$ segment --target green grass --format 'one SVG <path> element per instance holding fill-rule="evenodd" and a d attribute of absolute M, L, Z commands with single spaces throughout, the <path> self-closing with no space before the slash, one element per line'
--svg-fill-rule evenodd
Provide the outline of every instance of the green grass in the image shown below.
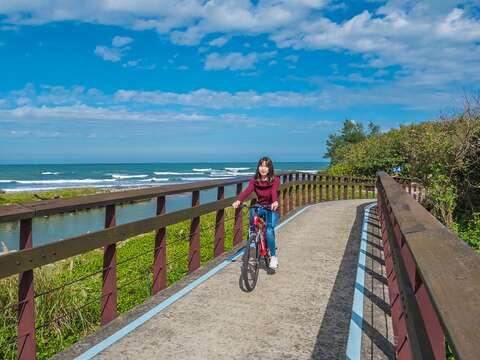
<path fill-rule="evenodd" d="M 0 194 L 0 205 L 5 205 L 26 203 L 31 202 L 43 200 L 48 200 L 58 198 L 68 198 L 78 196 L 95 194 L 100 193 L 111 192 L 107 189 L 91 188 L 75 188 L 73 189 L 57 189 L 49 191 L 39 191 L 14 192 L 4 193 Z"/>
<path fill-rule="evenodd" d="M 102 281 L 103 251 L 99 249 L 42 267 L 34 270 L 34 284 L 37 295 L 52 289 L 61 288 L 48 294 L 36 297 L 35 305 L 36 319 L 37 359 L 46 359 L 70 346 L 84 336 L 93 332 L 100 327 L 100 301 Z M 151 294 L 154 239 L 154 231 L 117 243 L 117 261 L 118 313 L 121 314 L 144 302 Z M 18 276 L 14 276 L 0 280 L 0 359 L 16 359 L 16 309 L 7 305 L 17 303 Z M 190 228 L 190 220 L 167 226 L 166 246 L 167 252 L 167 284 L 171 285 L 188 274 L 188 259 Z M 215 223 L 216 213 L 210 213 L 202 216 L 200 222 L 201 262 L 202 266 L 213 258 Z M 98 189 L 70 189 L 38 193 L 43 198 L 68 197 L 99 192 Z M 225 252 L 233 248 L 233 209 L 228 207 L 225 211 Z M 1 194 L 3 204 L 17 203 L 34 201 L 40 199 L 31 194 Z M 338 198 L 338 190 L 343 199 L 343 188 L 334 190 L 329 186 L 330 199 Z M 248 216 L 245 208 L 243 219 L 244 238 L 248 228 Z M 353 196 L 349 185 L 347 197 Z M 326 199 L 325 186 L 323 186 L 323 199 Z M 317 186 L 317 202 L 321 199 Z M 87 277 L 79 282 L 73 281 Z M 354 193 L 359 196 L 357 188 Z"/>

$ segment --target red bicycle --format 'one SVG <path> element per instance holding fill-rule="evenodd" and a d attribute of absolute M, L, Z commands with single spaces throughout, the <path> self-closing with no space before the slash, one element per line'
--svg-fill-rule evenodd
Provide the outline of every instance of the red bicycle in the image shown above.
<path fill-rule="evenodd" d="M 258 209 L 263 208 L 270 211 L 270 208 L 256 204 L 253 206 L 240 205 L 242 208 L 246 207 L 250 209 L 255 209 L 253 220 L 253 224 L 255 227 L 255 231 L 250 234 L 242 260 L 242 271 L 241 273 L 246 290 L 251 291 L 256 287 L 261 259 L 263 259 L 267 268 L 269 268 L 270 260 L 270 252 L 267 245 L 266 238 L 266 222 L 264 218 L 258 214 Z"/>

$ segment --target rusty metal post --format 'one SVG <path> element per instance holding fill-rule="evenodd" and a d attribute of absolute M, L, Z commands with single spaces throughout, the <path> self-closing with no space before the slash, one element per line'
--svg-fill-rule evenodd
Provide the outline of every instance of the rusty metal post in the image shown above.
<path fill-rule="evenodd" d="M 200 267 L 200 217 L 196 217 L 191 219 L 190 234 L 190 239 L 189 254 L 188 265 L 189 273 L 191 273 Z M 192 207 L 200 206 L 200 194 L 199 190 L 192 191 Z"/>
<path fill-rule="evenodd" d="M 214 257 L 221 255 L 224 251 L 225 229 L 224 224 L 225 212 L 224 208 L 217 211 L 216 216 L 215 236 L 214 247 Z M 217 192 L 217 200 L 224 200 L 224 186 L 219 186 Z"/>
<path fill-rule="evenodd" d="M 155 238 L 154 258 L 153 271 L 153 277 L 152 294 L 155 294 L 167 287 L 166 246 L 166 227 L 157 230 Z M 157 216 L 165 214 L 165 196 L 158 196 L 157 199 L 157 205 L 156 212 Z"/>
<path fill-rule="evenodd" d="M 243 216 L 242 209 L 238 208 L 236 209 L 235 210 L 234 227 L 233 242 L 233 246 L 234 246 L 242 242 L 243 236 Z M 236 191 L 237 197 L 242 191 L 242 183 L 238 183 L 236 187 Z"/>
<path fill-rule="evenodd" d="M 33 274 L 33 269 L 19 274 L 18 303 L 19 303 L 18 312 L 17 339 L 17 359 L 26 360 L 36 359 L 35 317 L 34 287 Z M 32 219 L 25 219 L 20 221 L 20 250 L 29 249 L 33 248 L 32 231 Z"/>
<path fill-rule="evenodd" d="M 101 304 L 101 325 L 104 326 L 117 317 L 117 284 L 116 261 L 116 244 L 112 244 L 104 246 L 103 273 L 102 295 Z M 115 204 L 106 206 L 105 219 L 105 229 L 116 226 Z"/>

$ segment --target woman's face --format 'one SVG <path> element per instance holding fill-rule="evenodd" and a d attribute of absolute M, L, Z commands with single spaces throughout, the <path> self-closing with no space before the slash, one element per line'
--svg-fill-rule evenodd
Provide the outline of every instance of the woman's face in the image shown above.
<path fill-rule="evenodd" d="M 268 175 L 269 169 L 266 162 L 265 161 L 261 163 L 261 164 L 258 168 L 259 172 L 262 177 L 266 177 Z"/>

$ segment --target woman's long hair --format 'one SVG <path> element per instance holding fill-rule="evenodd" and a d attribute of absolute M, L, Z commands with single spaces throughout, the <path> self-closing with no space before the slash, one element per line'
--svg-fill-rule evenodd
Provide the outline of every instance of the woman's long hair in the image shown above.
<path fill-rule="evenodd" d="M 274 168 L 272 160 L 268 157 L 264 156 L 258 162 L 256 170 L 255 178 L 256 182 L 261 180 L 261 175 L 259 171 L 259 168 L 264 161 L 269 169 L 268 174 L 267 173 L 267 178 L 268 182 L 273 182 L 274 178 Z"/>

